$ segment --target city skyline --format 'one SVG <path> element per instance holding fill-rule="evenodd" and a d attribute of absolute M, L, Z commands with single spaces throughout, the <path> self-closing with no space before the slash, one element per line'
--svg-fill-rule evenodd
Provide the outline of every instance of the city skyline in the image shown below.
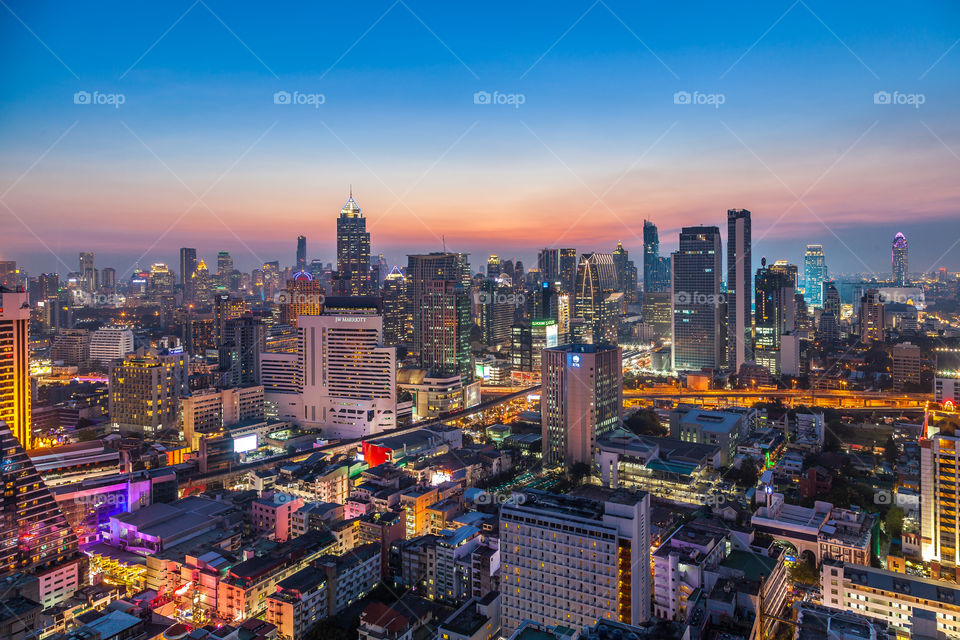
<path fill-rule="evenodd" d="M 261 26 L 233 6 L 215 2 L 116 11 L 111 3 L 47 15 L 25 2 L 10 2 L 0 34 L 19 62 L 6 69 L 0 96 L 0 134 L 8 141 L 0 158 L 4 213 L 11 223 L 0 246 L 0 259 L 15 259 L 34 274 L 71 265 L 76 251 L 92 251 L 126 278 L 134 264 L 175 263 L 178 247 L 196 247 L 203 257 L 228 248 L 244 271 L 264 261 L 292 262 L 296 235 L 308 237 L 308 257 L 334 261 L 334 218 L 351 182 L 368 217 L 372 252 L 402 265 L 406 254 L 447 248 L 480 256 L 509 254 L 531 265 L 541 246 L 574 246 L 581 252 L 610 251 L 620 240 L 631 253 L 640 254 L 643 218 L 657 222 L 667 255 L 684 226 L 719 224 L 725 209 L 744 208 L 753 212 L 754 255 L 799 262 L 805 243 L 823 244 L 832 272 L 888 272 L 890 238 L 899 231 L 928 252 L 930 263 L 912 262 L 915 272 L 957 266 L 959 137 L 949 118 L 956 99 L 955 7 L 939 2 L 908 14 L 806 3 L 703 8 L 695 21 L 662 9 L 603 3 L 561 7 L 547 16 L 526 6 L 509 22 L 481 12 L 467 26 L 456 9 L 428 3 L 309 8 L 294 22 L 281 11 Z"/>

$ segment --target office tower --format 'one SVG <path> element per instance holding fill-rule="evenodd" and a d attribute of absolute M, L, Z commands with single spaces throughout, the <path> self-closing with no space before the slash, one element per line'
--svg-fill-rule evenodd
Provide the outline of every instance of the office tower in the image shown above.
<path fill-rule="evenodd" d="M 249 314 L 236 318 L 226 320 L 223 331 L 222 345 L 220 347 L 219 365 L 222 386 L 251 386 L 259 384 L 260 354 L 266 351 L 266 325 L 259 319 Z"/>
<path fill-rule="evenodd" d="M 45 300 L 51 298 L 57 297 L 60 289 L 59 275 L 56 273 L 43 273 L 38 276 L 40 291 L 40 298 Z"/>
<path fill-rule="evenodd" d="M 492 346 L 509 342 L 511 328 L 518 305 L 518 299 L 512 287 L 499 280 L 487 278 L 474 293 L 473 300 L 476 311 L 474 315 L 477 319 L 481 334 L 481 341 L 488 346 Z"/>
<path fill-rule="evenodd" d="M 524 621 L 531 621 L 540 629 L 582 629 L 604 619 L 638 626 L 650 620 L 651 595 L 650 546 L 650 496 L 644 492 L 629 493 L 611 492 L 598 500 L 525 489 L 500 508 L 502 637 L 510 637 Z"/>
<path fill-rule="evenodd" d="M 444 280 L 432 280 L 426 282 L 422 293 L 415 303 L 416 319 L 414 328 L 415 344 L 419 349 L 420 366 L 432 377 L 444 378 L 459 375 L 464 382 L 471 380 L 474 374 L 470 346 L 470 300 L 462 284 Z"/>
<path fill-rule="evenodd" d="M 217 257 L 217 274 L 219 275 L 228 274 L 234 270 L 233 259 L 229 251 L 219 251 Z"/>
<path fill-rule="evenodd" d="M 307 264 L 306 257 L 306 236 L 301 235 L 297 238 L 296 261 L 296 272 L 302 272 L 306 271 Z"/>
<path fill-rule="evenodd" d="M 623 248 L 622 242 L 618 242 L 617 248 L 613 251 L 612 256 L 617 276 L 618 288 L 624 295 L 624 301 L 628 304 L 633 303 L 637 301 L 637 270 L 633 261 L 629 260 L 629 252 Z"/>
<path fill-rule="evenodd" d="M 891 353 L 892 361 L 892 374 L 893 388 L 898 391 L 903 391 L 907 385 L 914 385 L 919 386 L 921 382 L 922 364 L 923 360 L 921 347 L 909 342 L 894 345 Z"/>
<path fill-rule="evenodd" d="M 511 337 L 510 362 L 512 370 L 533 373 L 539 377 L 542 373 L 542 351 L 546 348 L 552 348 L 558 346 L 558 326 L 556 321 L 552 318 L 519 321 L 511 327 Z"/>
<path fill-rule="evenodd" d="M 773 375 L 779 375 L 781 368 L 781 341 L 784 334 L 795 329 L 795 292 L 786 273 L 768 268 L 763 258 L 761 267 L 757 270 L 755 279 L 756 299 L 754 322 L 756 328 L 755 347 L 755 362 L 766 368 Z"/>
<path fill-rule="evenodd" d="M 659 259 L 659 240 L 657 227 L 652 221 L 644 220 L 643 227 L 644 254 L 643 259 L 643 289 L 645 293 L 650 292 L 659 291 L 660 282 L 658 277 Z"/>
<path fill-rule="evenodd" d="M 538 254 L 538 269 L 542 280 L 551 283 L 556 282 L 560 279 L 559 256 L 559 251 L 556 249 L 543 248 Z"/>
<path fill-rule="evenodd" d="M 892 245 L 892 273 L 894 285 L 902 287 L 907 285 L 908 255 L 908 249 L 906 237 L 902 232 L 898 232 L 895 236 Z"/>
<path fill-rule="evenodd" d="M 324 298 L 323 291 L 318 280 L 315 280 L 307 271 L 298 271 L 292 279 L 287 281 L 286 289 L 278 293 L 275 298 L 280 307 L 281 315 L 281 323 L 294 327 L 298 326 L 298 316 L 316 316 L 321 314 Z"/>
<path fill-rule="evenodd" d="M 822 245 L 812 245 L 807 245 L 804 260 L 804 296 L 808 307 L 817 308 L 822 307 L 822 282 L 827 279 L 827 269 Z"/>
<path fill-rule="evenodd" d="M 798 267 L 783 259 L 779 259 L 772 264 L 769 268 L 772 271 L 784 274 L 788 279 L 788 284 L 794 288 L 798 288 L 799 283 L 798 278 Z"/>
<path fill-rule="evenodd" d="M 96 279 L 96 272 L 94 264 L 94 252 L 81 252 L 79 255 L 79 270 L 81 289 L 86 292 L 91 293 L 95 292 L 97 284 Z"/>
<path fill-rule="evenodd" d="M 558 257 L 559 279 L 563 291 L 573 296 L 576 288 L 576 281 L 578 266 L 577 252 L 575 248 L 562 248 L 558 250 Z"/>
<path fill-rule="evenodd" d="M 33 448 L 33 440 L 31 430 L 31 387 L 29 365 L 29 333 L 30 309 L 27 292 L 13 291 L 0 286 L 0 421 L 4 421 L 23 448 L 29 450 Z"/>
<path fill-rule="evenodd" d="M 232 297 L 225 294 L 220 294 L 214 297 L 213 303 L 214 325 L 214 340 L 217 347 L 221 346 L 224 341 L 226 324 L 229 320 L 242 317 L 246 312 L 246 305 L 244 299 Z"/>
<path fill-rule="evenodd" d="M 134 351 L 134 336 L 132 330 L 124 326 L 116 326 L 106 325 L 92 332 L 89 341 L 89 354 L 91 358 L 91 365 L 95 367 L 99 365 L 103 371 L 111 360 L 121 358 Z M 170 339 L 176 342 L 177 336 L 164 336 L 164 340 Z"/>
<path fill-rule="evenodd" d="M 541 410 L 542 445 L 544 464 L 553 466 L 577 463 L 592 463 L 595 442 L 618 426 L 622 404 L 622 368 L 620 347 L 608 345 L 570 344 L 544 349 L 541 354 L 542 369 Z"/>
<path fill-rule="evenodd" d="M 373 296 L 327 298 L 322 316 L 301 317 L 299 329 L 304 376 L 302 390 L 303 421 L 321 427 L 325 435 L 340 438 L 361 438 L 396 427 L 396 349 L 383 345 L 380 300 Z"/>
<path fill-rule="evenodd" d="M 370 235 L 366 230 L 366 222 L 360 207 L 354 199 L 351 192 L 348 199 L 344 205 L 337 220 L 337 271 L 334 292 L 338 295 L 366 295 L 372 293 L 372 285 L 370 275 Z"/>
<path fill-rule="evenodd" d="M 679 250 L 672 254 L 671 262 L 673 307 L 672 312 L 673 333 L 672 350 L 672 368 L 677 371 L 699 371 L 703 369 L 717 369 L 723 361 L 722 319 L 720 305 L 721 263 L 722 250 L 719 229 L 714 226 L 683 227 L 679 239 Z"/>
<path fill-rule="evenodd" d="M 109 411 L 111 426 L 123 432 L 133 431 L 147 435 L 154 435 L 163 430 L 176 429 L 179 424 L 179 398 L 187 393 L 188 369 L 185 354 L 172 354 L 162 353 L 152 349 L 141 349 L 121 360 L 113 362 L 109 368 Z"/>
<path fill-rule="evenodd" d="M 937 347 L 935 351 L 934 395 L 936 403 L 951 403 L 951 408 L 960 408 L 960 349 L 948 347 Z"/>
<path fill-rule="evenodd" d="M 111 267 L 106 267 L 101 272 L 101 288 L 104 293 L 108 294 L 112 294 L 116 292 L 116 270 Z"/>
<path fill-rule="evenodd" d="M 275 296 L 277 291 L 281 289 L 281 281 L 279 261 L 268 261 L 263 264 L 262 269 L 262 273 L 263 283 L 261 289 L 262 294 L 265 300 L 271 299 Z"/>
<path fill-rule="evenodd" d="M 642 302 L 642 314 L 643 322 L 649 326 L 655 340 L 660 341 L 670 340 L 672 335 L 672 295 L 669 291 L 663 292 L 644 292 Z"/>
<path fill-rule="evenodd" d="M 195 281 L 193 277 L 197 264 L 197 253 L 195 248 L 180 248 L 180 254 L 179 273 L 181 286 L 183 291 L 183 297 L 185 302 L 191 302 L 194 298 L 193 286 Z"/>
<path fill-rule="evenodd" d="M 81 586 L 78 567 L 78 541 L 64 514 L 28 456 L 26 450 L 8 425 L 0 420 L 0 478 L 4 491 L 4 498 L 0 506 L 0 578 L 5 578 L 16 572 L 23 572 L 36 576 L 40 582 L 40 599 L 45 606 L 53 605 L 72 596 L 74 591 Z M 1 599 L 7 593 L 0 593 Z"/>
<path fill-rule="evenodd" d="M 65 365 L 83 367 L 88 364 L 90 345 L 90 331 L 86 329 L 63 329 L 57 332 L 50 349 L 50 358 L 54 363 L 61 362 Z"/>
<path fill-rule="evenodd" d="M 155 299 L 164 296 L 172 296 L 174 291 L 175 277 L 166 264 L 160 263 L 154 263 L 151 268 L 148 284 L 148 294 Z"/>
<path fill-rule="evenodd" d="M 607 299 L 617 291 L 617 277 L 615 265 L 611 254 L 589 253 L 581 256 L 576 277 L 575 289 L 574 316 L 583 320 L 588 327 L 594 344 L 609 343 L 615 344 L 619 318 L 615 312 L 611 318 L 611 310 L 607 304 Z"/>
<path fill-rule="evenodd" d="M 408 256 L 408 266 L 406 271 L 412 308 L 413 340 L 413 351 L 417 354 L 421 353 L 423 340 L 422 299 L 426 292 L 429 283 L 437 281 L 448 281 L 462 287 L 462 293 L 466 298 L 470 283 L 469 267 L 466 253 L 436 253 Z"/>
<path fill-rule="evenodd" d="M 384 279 L 381 296 L 383 304 L 383 345 L 390 346 L 410 345 L 412 341 L 412 330 L 413 324 L 409 285 L 409 281 L 399 267 L 395 267 Z"/>
<path fill-rule="evenodd" d="M 863 292 L 860 302 L 859 315 L 860 338 L 864 342 L 876 341 L 883 342 L 885 338 L 885 306 L 882 300 L 882 295 L 878 289 L 868 289 Z"/>
<path fill-rule="evenodd" d="M 492 278 L 494 279 L 500 276 L 502 272 L 502 267 L 500 259 L 496 254 L 491 254 L 487 262 L 486 274 L 488 278 Z"/>
<path fill-rule="evenodd" d="M 525 278 L 525 274 L 523 262 L 520 260 L 516 260 L 514 267 L 514 281 L 515 285 L 519 287 L 523 285 Z"/>
<path fill-rule="evenodd" d="M 204 307 L 210 303 L 212 294 L 212 289 L 208 267 L 203 259 L 199 259 L 192 276 L 192 283 L 190 289 L 192 296 L 192 301 L 199 306 Z"/>
<path fill-rule="evenodd" d="M 841 306 L 839 293 L 834 281 L 830 280 L 823 283 L 823 311 L 833 313 L 838 322 L 840 318 Z"/>
<path fill-rule="evenodd" d="M 753 345 L 751 321 L 752 300 L 751 215 L 750 211 L 743 209 L 731 209 L 727 211 L 728 221 L 727 274 L 727 333 L 728 337 L 727 362 L 728 368 L 738 371 L 741 365 L 753 358 Z"/>

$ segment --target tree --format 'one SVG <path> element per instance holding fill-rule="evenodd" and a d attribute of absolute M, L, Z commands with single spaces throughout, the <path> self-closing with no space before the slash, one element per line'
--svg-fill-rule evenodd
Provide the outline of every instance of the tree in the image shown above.
<path fill-rule="evenodd" d="M 798 559 L 789 569 L 789 575 L 792 580 L 801 584 L 812 587 L 818 587 L 820 582 L 820 575 L 814 567 L 802 559 Z"/>
<path fill-rule="evenodd" d="M 627 428 L 634 434 L 639 435 L 661 436 L 666 434 L 666 429 L 661 425 L 659 417 L 656 412 L 648 408 L 642 408 L 629 417 L 624 423 Z"/>
<path fill-rule="evenodd" d="M 885 523 L 886 534 L 893 539 L 899 538 L 902 532 L 904 513 L 903 509 L 897 506 L 891 506 L 886 514 Z"/>
<path fill-rule="evenodd" d="M 568 475 L 572 484 L 576 485 L 580 485 L 586 477 L 590 475 L 591 471 L 591 468 L 589 464 L 582 462 L 577 462 L 572 464 L 571 464 L 568 470 Z"/>

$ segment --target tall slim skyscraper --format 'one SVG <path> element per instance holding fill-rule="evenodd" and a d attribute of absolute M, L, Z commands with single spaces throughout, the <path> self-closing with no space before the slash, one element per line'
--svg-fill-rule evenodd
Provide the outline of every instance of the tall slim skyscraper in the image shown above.
<path fill-rule="evenodd" d="M 774 375 L 779 375 L 781 371 L 781 349 L 782 337 L 785 333 L 794 329 L 795 315 L 795 291 L 790 282 L 788 274 L 768 268 L 764 260 L 760 269 L 757 270 L 755 283 L 756 293 L 755 320 L 756 332 L 755 359 L 758 364 L 765 367 Z"/>
<path fill-rule="evenodd" d="M 939 416 L 941 420 L 934 422 L 935 413 L 931 412 L 929 418 L 932 423 L 920 439 L 920 494 L 921 555 L 923 560 L 930 563 L 933 579 L 960 580 L 960 512 L 957 508 L 960 496 L 955 479 L 960 471 L 960 435 L 956 431 L 955 425 L 943 415 Z"/>
<path fill-rule="evenodd" d="M 31 389 L 29 365 L 29 332 L 30 310 L 27 293 L 14 291 L 0 287 L 0 421 L 5 423 L 24 449 L 29 450 L 33 448 L 33 440 L 31 430 Z"/>
<path fill-rule="evenodd" d="M 180 248 L 179 278 L 183 293 L 184 302 L 192 302 L 195 296 L 193 288 L 195 281 L 193 277 L 197 266 L 197 252 L 195 248 Z"/>
<path fill-rule="evenodd" d="M 309 424 L 320 426 L 326 434 L 340 438 L 354 438 L 367 436 L 396 427 L 396 349 L 383 345 L 380 299 L 374 296 L 327 297 L 322 315 L 316 316 L 301 316 L 299 320 L 300 349 L 304 372 L 302 398 L 303 419 Z"/>
<path fill-rule="evenodd" d="M 469 296 L 470 274 L 466 254 L 437 252 L 428 254 L 409 255 L 406 273 L 408 280 L 409 294 L 412 311 L 413 339 L 413 353 L 421 355 L 422 366 L 425 335 L 425 331 L 431 329 L 424 319 L 424 298 L 429 288 L 435 291 L 437 287 L 431 283 L 438 281 L 447 281 L 461 287 L 458 292 L 463 297 L 467 307 L 468 323 L 469 321 Z M 469 356 L 469 334 L 466 338 L 467 346 L 467 356 Z M 460 343 L 461 337 L 455 340 Z M 459 327 L 459 320 L 455 324 Z"/>
<path fill-rule="evenodd" d="M 542 280 L 551 283 L 558 281 L 559 277 L 559 251 L 556 249 L 544 248 L 538 254 L 538 267 Z"/>
<path fill-rule="evenodd" d="M 659 240 L 657 227 L 652 221 L 644 220 L 643 227 L 644 254 L 643 267 L 643 280 L 644 292 L 653 291 L 658 291 L 657 286 L 656 275 L 658 266 L 659 254 Z"/>
<path fill-rule="evenodd" d="M 622 353 L 620 347 L 608 345 L 569 344 L 545 349 L 541 352 L 541 418 L 543 459 L 545 465 L 568 465 L 574 463 L 592 463 L 596 441 L 616 428 L 619 422 L 622 405 Z"/>
<path fill-rule="evenodd" d="M 82 289 L 87 292 L 92 293 L 96 290 L 97 283 L 96 280 L 96 272 L 94 262 L 94 252 L 81 252 L 79 255 L 79 271 Z"/>
<path fill-rule="evenodd" d="M 751 212 L 744 209 L 731 209 L 727 211 L 728 219 L 727 280 L 727 333 L 728 339 L 727 366 L 736 372 L 745 361 L 752 360 L 753 343 L 751 321 L 752 297 L 751 222 Z"/>
<path fill-rule="evenodd" d="M 822 282 L 827 279 L 827 269 L 822 245 L 812 244 L 807 246 L 804 258 L 804 297 L 808 307 L 819 309 L 822 305 Z"/>
<path fill-rule="evenodd" d="M 892 246 L 892 271 L 893 281 L 895 286 L 906 286 L 907 282 L 908 258 L 908 246 L 904 233 L 898 232 L 894 238 Z"/>
<path fill-rule="evenodd" d="M 373 292 L 370 269 L 370 235 L 366 230 L 366 222 L 360 207 L 354 199 L 351 192 L 347 201 L 342 208 L 337 221 L 337 271 L 334 292 L 338 295 L 367 295 Z"/>
<path fill-rule="evenodd" d="M 589 329 L 594 344 L 616 344 L 619 315 L 618 310 L 607 301 L 618 290 L 616 267 L 611 254 L 589 253 L 581 256 L 576 277 L 575 289 L 574 316 L 583 320 Z M 617 297 L 617 301 L 622 301 L 622 294 Z"/>
<path fill-rule="evenodd" d="M 219 251 L 217 258 L 217 273 L 222 276 L 230 274 L 234 269 L 233 259 L 228 251 Z"/>
<path fill-rule="evenodd" d="M 618 290 L 623 292 L 625 302 L 629 304 L 637 301 L 637 269 L 633 261 L 629 259 L 629 252 L 623 248 L 622 242 L 618 242 L 617 248 L 613 251 L 612 256 L 616 270 L 618 282 Z"/>
<path fill-rule="evenodd" d="M 563 292 L 573 295 L 575 291 L 577 270 L 578 268 L 577 249 L 573 248 L 562 248 L 558 250 L 558 258 L 559 278 Z"/>
<path fill-rule="evenodd" d="M 470 347 L 470 301 L 468 292 L 461 283 L 445 280 L 429 280 L 423 284 L 422 293 L 415 302 L 417 319 L 414 329 L 416 344 L 419 348 L 420 366 L 432 377 L 448 378 L 459 375 L 464 382 L 472 380 L 474 372 Z"/>
<path fill-rule="evenodd" d="M 698 371 L 704 368 L 718 369 L 723 361 L 723 345 L 720 294 L 722 259 L 722 244 L 718 227 L 712 226 L 683 227 L 679 239 L 679 250 L 672 254 L 671 270 L 672 276 L 672 317 L 673 323 L 672 368 L 678 371 Z"/>
<path fill-rule="evenodd" d="M 501 261 L 498 255 L 493 254 L 488 257 L 486 272 L 487 277 L 494 279 L 501 275 L 502 269 Z"/>
<path fill-rule="evenodd" d="M 297 237 L 296 262 L 296 272 L 305 272 L 307 267 L 306 254 L 306 238 L 303 234 Z"/>
<path fill-rule="evenodd" d="M 383 310 L 383 343 L 388 346 L 409 346 L 412 342 L 413 315 L 410 294 L 409 280 L 397 266 L 384 279 L 382 290 Z"/>

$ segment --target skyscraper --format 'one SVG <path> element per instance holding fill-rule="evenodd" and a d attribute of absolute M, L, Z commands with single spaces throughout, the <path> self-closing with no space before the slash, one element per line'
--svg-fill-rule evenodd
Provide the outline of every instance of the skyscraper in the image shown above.
<path fill-rule="evenodd" d="M 822 282 L 827 279 L 827 269 L 822 245 L 811 244 L 807 246 L 804 258 L 804 297 L 808 307 L 819 309 L 822 305 Z"/>
<path fill-rule="evenodd" d="M 752 298 L 751 221 L 751 212 L 744 209 L 731 209 L 727 211 L 728 219 L 727 282 L 727 331 L 728 339 L 727 362 L 729 369 L 738 370 L 743 363 L 752 359 L 753 343 L 751 321 Z"/>
<path fill-rule="evenodd" d="M 717 369 L 723 361 L 722 323 L 720 301 L 720 292 L 722 261 L 722 249 L 719 229 L 714 226 L 683 227 L 679 239 L 679 250 L 672 254 L 671 268 L 672 278 L 672 320 L 673 324 L 672 367 L 678 371 L 698 371 L 705 368 Z"/>
<path fill-rule="evenodd" d="M 427 280 L 422 287 L 422 292 L 414 302 L 416 322 L 414 328 L 415 344 L 419 349 L 420 366 L 432 377 L 448 378 L 459 375 L 464 382 L 472 380 L 474 374 L 470 346 L 470 298 L 462 283 L 446 280 Z"/>
<path fill-rule="evenodd" d="M 902 232 L 898 232 L 895 236 L 892 245 L 892 273 L 894 285 L 902 287 L 907 285 L 908 255 L 908 247 L 906 238 Z"/>
<path fill-rule="evenodd" d="M 0 287 L 0 421 L 4 422 L 25 450 L 33 448 L 31 428 L 31 409 L 29 359 L 29 332 L 30 310 L 27 292 L 13 291 Z"/>
<path fill-rule="evenodd" d="M 653 291 L 658 291 L 658 286 L 657 273 L 659 258 L 659 240 L 657 227 L 652 221 L 644 220 L 643 227 L 644 254 L 643 267 L 643 282 L 644 292 Z"/>
<path fill-rule="evenodd" d="M 97 284 L 96 279 L 96 272 L 94 264 L 94 252 L 81 252 L 79 255 L 79 272 L 81 280 L 81 289 L 87 292 L 91 293 L 95 292 Z"/>
<path fill-rule="evenodd" d="M 511 637 L 523 622 L 529 620 L 540 630 L 566 629 L 570 630 L 593 626 L 599 619 L 640 626 L 650 619 L 651 586 L 650 555 L 650 498 L 648 493 L 602 492 L 600 499 L 546 493 L 535 490 L 523 490 L 516 499 L 503 505 L 499 513 L 501 550 L 502 637 Z"/>
<path fill-rule="evenodd" d="M 938 579 L 960 580 L 960 516 L 956 507 L 960 496 L 955 479 L 960 471 L 960 435 L 952 421 L 943 419 L 928 426 L 928 432 L 920 438 L 920 494 L 921 555 L 924 561 L 931 563 L 932 577 Z M 936 414 L 932 411 L 928 418 L 932 421 Z"/>
<path fill-rule="evenodd" d="M 223 384 L 231 386 L 249 386 L 259 384 L 260 366 L 260 356 L 266 349 L 267 327 L 259 318 L 247 314 L 240 317 L 226 320 L 223 331 L 222 342 L 219 348 L 219 366 Z"/>
<path fill-rule="evenodd" d="M 179 398 L 187 392 L 188 369 L 185 354 L 167 354 L 152 350 L 141 349 L 121 360 L 113 362 L 109 368 L 109 413 L 112 426 L 123 432 L 135 432 L 148 435 L 154 435 L 163 430 L 176 429 L 179 423 Z"/>
<path fill-rule="evenodd" d="M 617 278 L 616 267 L 611 254 L 589 253 L 581 256 L 576 276 L 575 287 L 574 316 L 584 321 L 589 328 L 593 344 L 616 344 L 619 315 L 618 311 L 608 300 L 617 290 Z M 622 300 L 622 294 L 617 299 Z"/>
<path fill-rule="evenodd" d="M 617 248 L 613 251 L 612 256 L 616 271 L 618 282 L 618 290 L 624 293 L 624 301 L 629 304 L 637 301 L 637 270 L 633 261 L 629 259 L 629 252 L 623 248 L 622 242 L 618 242 Z"/>
<path fill-rule="evenodd" d="M 408 280 L 409 294 L 412 310 L 413 342 L 413 352 L 421 356 L 421 365 L 423 364 L 422 353 L 426 330 L 432 330 L 424 320 L 424 298 L 429 288 L 435 291 L 437 286 L 431 285 L 436 281 L 450 282 L 460 287 L 457 293 L 462 296 L 466 305 L 468 322 L 466 329 L 469 332 L 469 300 L 468 295 L 470 280 L 469 267 L 466 254 L 437 252 L 435 253 L 408 256 L 408 266 L 406 272 Z M 467 356 L 469 356 L 469 334 L 465 338 L 467 345 Z M 456 340 L 459 345 L 461 339 L 457 337 Z M 459 319 L 454 324 L 459 327 Z"/>
<path fill-rule="evenodd" d="M 195 248 L 185 248 L 180 249 L 179 277 L 181 286 L 183 291 L 183 298 L 185 302 L 191 302 L 194 298 L 193 286 L 194 282 L 193 276 L 197 266 L 197 253 Z"/>
<path fill-rule="evenodd" d="M 859 313 L 860 339 L 864 342 L 878 341 L 883 342 L 885 338 L 885 308 L 883 297 L 878 289 L 868 289 L 863 292 L 860 303 Z"/>
<path fill-rule="evenodd" d="M 347 201 L 342 208 L 337 221 L 337 271 L 334 292 L 338 295 L 367 295 L 372 293 L 372 287 L 370 269 L 370 235 L 366 230 L 366 222 L 360 207 L 354 199 L 351 192 Z"/>
<path fill-rule="evenodd" d="M 399 267 L 395 267 L 384 279 L 381 296 L 383 301 L 383 344 L 390 346 L 409 346 L 412 341 L 412 328 L 413 324 L 410 294 L 409 280 L 403 273 Z"/>
<path fill-rule="evenodd" d="M 798 281 L 798 267 L 783 259 L 779 259 L 772 264 L 769 268 L 773 271 L 785 274 L 788 279 L 789 284 L 796 289 L 800 283 Z"/>
<path fill-rule="evenodd" d="M 541 354 L 541 420 L 543 457 L 545 465 L 568 465 L 574 463 L 592 463 L 596 441 L 616 428 L 619 422 L 622 403 L 622 356 L 620 347 L 609 345 L 569 344 L 544 349 Z"/>
<path fill-rule="evenodd" d="M 559 250 L 555 249 L 545 248 L 538 253 L 538 267 L 542 280 L 551 283 L 559 281 Z"/>
<path fill-rule="evenodd" d="M 502 270 L 501 260 L 497 254 L 493 254 L 489 256 L 487 263 L 486 274 L 488 278 L 496 278 L 501 274 Z"/>
<path fill-rule="evenodd" d="M 217 258 L 217 274 L 222 276 L 229 274 L 233 271 L 234 267 L 233 259 L 228 251 L 219 251 Z"/>
<path fill-rule="evenodd" d="M 574 248 L 562 248 L 558 250 L 558 260 L 559 278 L 563 292 L 573 295 L 575 291 L 577 268 L 578 270 L 577 250 Z"/>
<path fill-rule="evenodd" d="M 301 235 L 297 238 L 296 261 L 296 272 L 305 272 L 307 267 L 306 254 L 306 236 Z"/>
<path fill-rule="evenodd" d="M 790 282 L 788 274 L 766 267 L 766 261 L 762 260 L 762 267 L 757 270 L 755 282 L 756 294 L 756 302 L 754 322 L 756 327 L 755 356 L 756 363 L 766 368 L 774 375 L 779 375 L 781 368 L 781 345 L 782 337 L 785 333 L 794 329 L 795 309 L 795 291 Z"/>
<path fill-rule="evenodd" d="M 323 290 L 318 280 L 314 279 L 307 271 L 299 271 L 287 282 L 285 291 L 279 293 L 275 298 L 281 307 L 281 322 L 294 327 L 298 326 L 298 316 L 315 316 L 320 315 L 324 301 Z"/>
<path fill-rule="evenodd" d="M 340 438 L 354 438 L 367 436 L 396 427 L 396 349 L 383 345 L 380 300 L 375 296 L 327 297 L 322 315 L 300 317 L 299 328 L 303 380 L 302 395 L 303 418 L 307 423 L 322 427 L 325 434 Z"/>

